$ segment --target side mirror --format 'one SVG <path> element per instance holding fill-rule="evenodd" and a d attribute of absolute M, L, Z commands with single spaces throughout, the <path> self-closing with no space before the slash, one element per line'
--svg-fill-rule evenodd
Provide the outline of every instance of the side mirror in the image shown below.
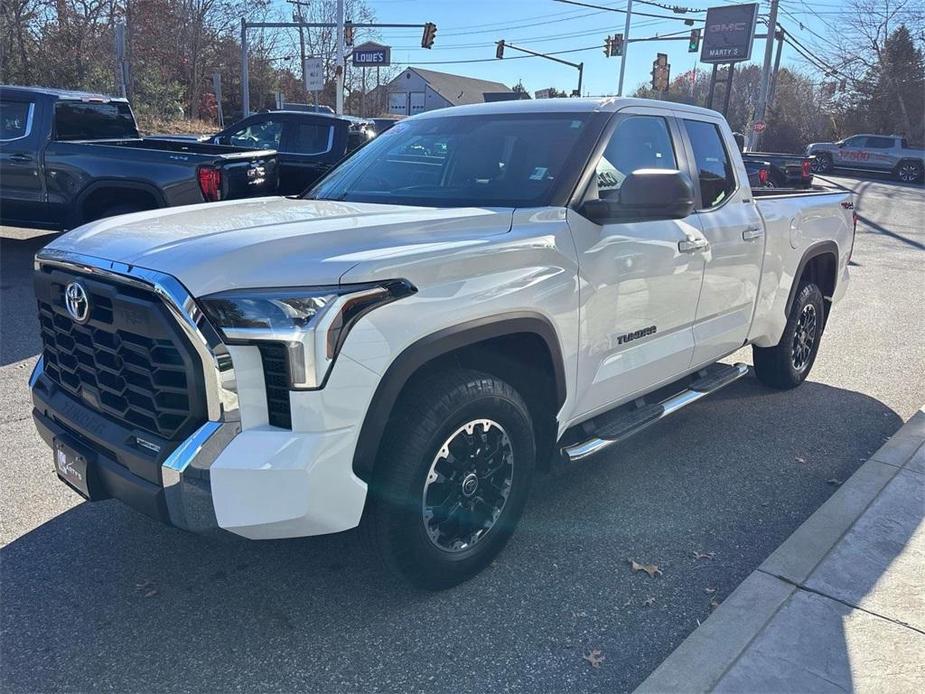
<path fill-rule="evenodd" d="M 733 132 L 733 138 L 740 152 L 745 152 L 745 138 L 743 134 L 738 132 Z"/>
<path fill-rule="evenodd" d="M 694 196 L 692 187 L 680 171 L 664 169 L 640 169 L 629 174 L 624 180 L 619 192 L 619 199 L 611 198 L 585 201 L 579 210 L 581 214 L 597 224 L 620 222 L 681 219 L 690 215 L 694 208 Z"/>

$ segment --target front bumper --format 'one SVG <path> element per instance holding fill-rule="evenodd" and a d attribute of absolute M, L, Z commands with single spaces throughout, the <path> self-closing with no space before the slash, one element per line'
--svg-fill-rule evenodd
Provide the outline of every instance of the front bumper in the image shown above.
<path fill-rule="evenodd" d="M 365 504 L 367 485 L 351 471 L 355 434 L 351 428 L 319 432 L 294 432 L 266 426 L 241 432 L 239 423 L 206 422 L 171 452 L 161 465 L 158 483 L 133 472 L 145 452 L 125 443 L 133 439 L 132 433 L 69 396 L 43 377 L 43 361 L 41 357 L 31 377 L 34 422 L 40 435 L 51 448 L 62 443 L 86 459 L 90 502 L 114 498 L 150 517 L 191 532 L 204 533 L 220 528 L 251 539 L 270 539 L 316 535 L 343 531 L 357 526 Z"/>

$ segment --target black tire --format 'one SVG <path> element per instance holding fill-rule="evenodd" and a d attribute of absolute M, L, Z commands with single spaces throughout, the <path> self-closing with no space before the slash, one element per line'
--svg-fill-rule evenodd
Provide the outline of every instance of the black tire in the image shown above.
<path fill-rule="evenodd" d="M 753 347 L 753 360 L 756 374 L 759 380 L 766 385 L 778 389 L 789 389 L 800 385 L 807 377 L 812 368 L 819 348 L 825 320 L 823 295 L 818 286 L 812 283 L 803 283 L 799 288 L 790 312 L 784 332 L 778 345 L 770 348 Z M 813 324 L 811 337 L 807 335 L 809 328 L 807 324 L 811 319 Z"/>
<path fill-rule="evenodd" d="M 899 181 L 906 183 L 916 183 L 922 180 L 923 176 L 923 167 L 921 163 L 913 160 L 906 160 L 900 162 L 894 170 L 894 174 Z"/>
<path fill-rule="evenodd" d="M 831 154 L 824 152 L 817 154 L 816 153 L 812 168 L 814 172 L 824 174 L 829 173 L 833 167 L 833 162 Z"/>
<path fill-rule="evenodd" d="M 371 549 L 387 567 L 416 586 L 429 589 L 447 588 L 467 580 L 487 566 L 509 540 L 523 511 L 532 479 L 536 455 L 532 422 L 524 400 L 509 384 L 491 375 L 471 370 L 456 369 L 423 377 L 403 396 L 390 420 L 370 486 L 370 497 L 360 526 Z M 485 443 L 484 450 L 495 449 L 494 455 L 480 455 L 485 468 L 495 469 L 494 477 L 478 478 L 471 493 L 465 491 L 478 464 L 479 454 L 467 459 L 466 451 L 483 451 L 478 439 Z M 428 518 L 426 509 L 440 509 L 447 504 L 446 508 L 459 508 L 455 513 L 435 511 Z M 492 424 L 474 424 L 471 434 L 464 428 L 478 419 Z M 443 505 L 427 506 L 435 497 L 445 499 Z M 479 517 L 488 527 L 477 531 Z M 456 532 L 468 540 L 452 539 Z M 506 485 L 506 496 L 497 490 Z"/>

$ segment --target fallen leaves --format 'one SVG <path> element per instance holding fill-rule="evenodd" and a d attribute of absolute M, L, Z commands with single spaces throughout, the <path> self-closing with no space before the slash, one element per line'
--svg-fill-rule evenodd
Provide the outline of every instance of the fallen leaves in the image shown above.
<path fill-rule="evenodd" d="M 649 597 L 643 602 L 643 606 L 646 607 L 654 607 L 656 601 L 655 597 Z"/>
<path fill-rule="evenodd" d="M 696 560 L 706 559 L 709 560 L 713 560 L 715 557 L 715 552 L 710 552 L 702 553 L 697 550 L 693 551 L 693 555 Z"/>
<path fill-rule="evenodd" d="M 827 483 L 834 486 L 839 486 L 843 483 L 842 480 L 840 480 L 836 478 L 832 478 L 828 480 L 827 479 Z"/>
<path fill-rule="evenodd" d="M 593 649 L 587 654 L 583 655 L 583 657 L 592 667 L 596 669 L 600 668 L 605 659 L 605 657 L 600 649 Z"/>
<path fill-rule="evenodd" d="M 804 458 L 800 457 L 796 457 L 795 460 L 798 464 L 805 464 L 806 462 L 806 460 Z"/>
<path fill-rule="evenodd" d="M 705 589 L 705 593 L 709 595 L 715 594 L 717 590 L 717 589 L 713 587 L 709 587 Z"/>
<path fill-rule="evenodd" d="M 642 571 L 648 574 L 652 579 L 658 575 L 663 575 L 663 572 L 659 568 L 657 564 L 640 564 L 633 560 L 628 560 L 629 563 L 633 572 L 637 572 Z"/>

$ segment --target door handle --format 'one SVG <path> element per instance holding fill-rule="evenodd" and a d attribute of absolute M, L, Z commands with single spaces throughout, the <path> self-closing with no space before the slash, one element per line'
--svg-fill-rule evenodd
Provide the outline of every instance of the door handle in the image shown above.
<path fill-rule="evenodd" d="M 705 251 L 709 246 L 707 239 L 687 239 L 678 242 L 678 248 L 681 253 L 692 253 L 700 251 Z"/>
<path fill-rule="evenodd" d="M 756 239 L 763 235 L 763 229 L 759 226 L 749 226 L 742 232 L 742 236 L 743 240 L 748 241 Z"/>
<path fill-rule="evenodd" d="M 25 163 L 30 162 L 33 160 L 31 156 L 24 154 L 20 154 L 12 154 L 8 159 L 12 162 L 21 163 Z"/>

